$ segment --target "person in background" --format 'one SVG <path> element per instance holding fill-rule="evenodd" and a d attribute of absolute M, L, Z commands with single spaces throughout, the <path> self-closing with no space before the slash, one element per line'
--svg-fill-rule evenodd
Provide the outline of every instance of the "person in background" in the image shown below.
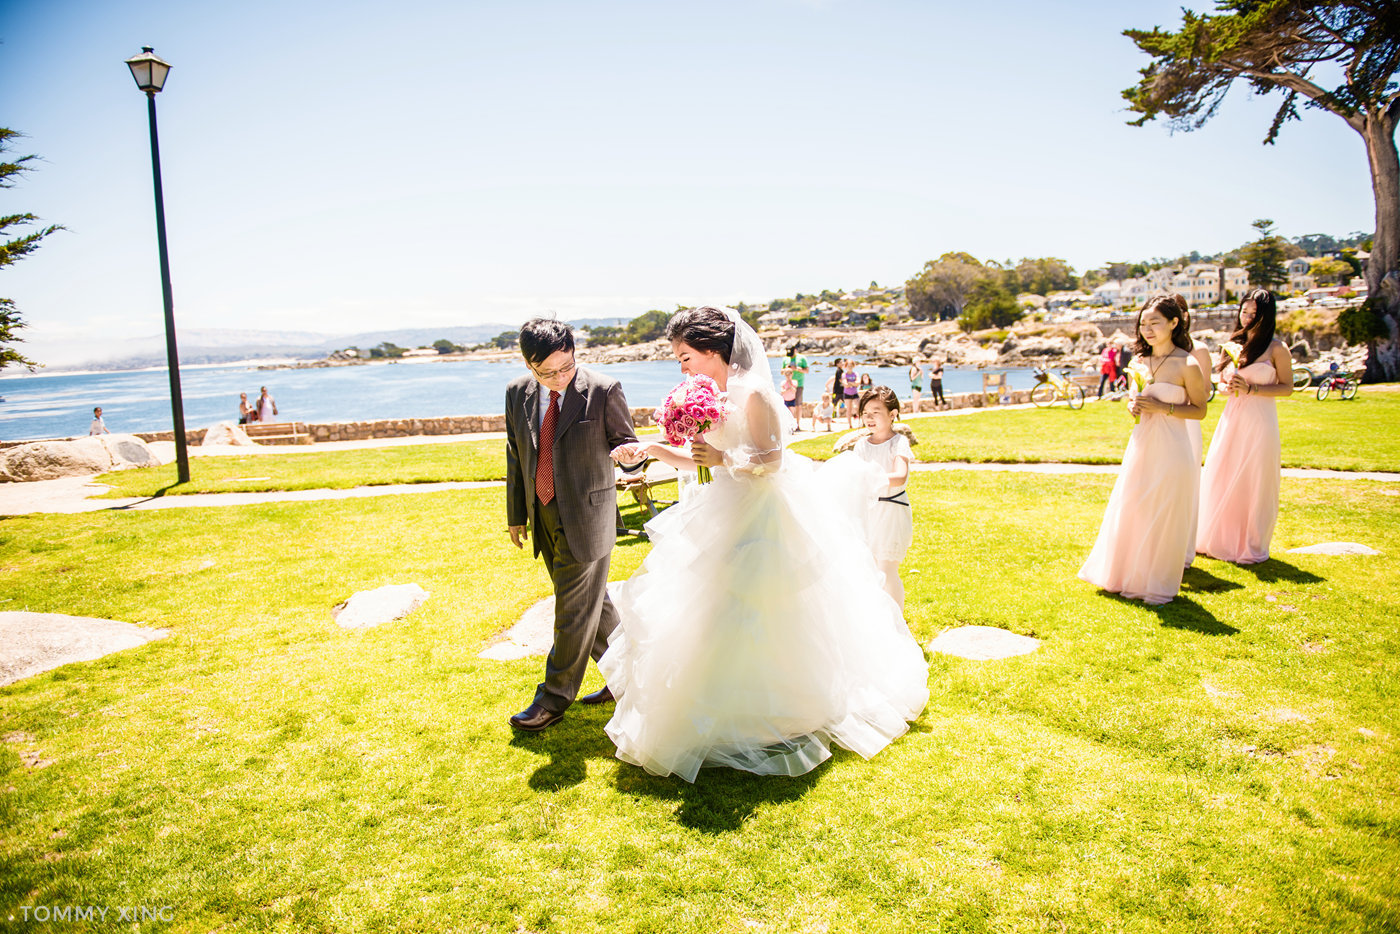
<path fill-rule="evenodd" d="M 249 402 L 246 393 L 240 393 L 239 414 L 239 424 L 244 425 L 257 420 L 257 412 Z"/>
<path fill-rule="evenodd" d="M 800 425 L 800 419 L 799 396 L 792 369 L 784 365 L 782 372 L 783 379 L 780 389 L 780 395 L 787 410 L 794 418 L 794 423 Z"/>
<path fill-rule="evenodd" d="M 856 371 L 856 365 L 854 359 L 848 357 L 844 362 L 845 368 L 841 375 L 842 394 L 845 413 L 848 423 L 848 430 L 853 429 L 858 404 L 859 390 L 859 376 Z"/>
<path fill-rule="evenodd" d="M 804 394 L 805 378 L 810 368 L 808 359 L 799 353 L 800 346 L 795 342 L 788 349 L 784 367 L 791 371 L 793 381 L 795 385 L 795 405 L 790 407 L 796 422 L 796 430 L 801 431 L 801 419 Z"/>
<path fill-rule="evenodd" d="M 917 358 L 911 360 L 908 372 L 911 392 L 911 414 L 918 412 L 921 398 L 923 374 L 922 361 Z"/>
<path fill-rule="evenodd" d="M 844 397 L 842 383 L 842 378 L 845 363 L 844 359 L 838 359 L 833 362 L 835 372 L 826 385 L 826 390 L 831 400 L 833 416 L 840 413 Z"/>
<path fill-rule="evenodd" d="M 1100 354 L 1100 380 L 1098 390 L 1098 398 L 1102 399 L 1106 384 L 1111 391 L 1118 377 L 1118 350 L 1112 342 L 1106 342 Z"/>
<path fill-rule="evenodd" d="M 824 431 L 828 432 L 832 431 L 832 418 L 833 408 L 832 395 L 829 389 L 819 398 L 814 411 L 814 417 L 813 432 L 817 430 L 818 424 L 824 425 Z"/>
<path fill-rule="evenodd" d="M 89 436 L 94 436 L 111 433 L 107 427 L 103 419 L 103 411 L 101 407 L 94 407 L 94 416 L 90 426 Z"/>
<path fill-rule="evenodd" d="M 947 408 L 947 403 L 943 391 L 943 380 L 944 364 L 942 358 L 934 358 L 929 372 L 930 382 L 930 395 L 936 409 Z"/>
<path fill-rule="evenodd" d="M 278 414 L 278 410 L 275 401 L 268 391 L 267 387 L 263 385 L 257 404 L 257 422 L 273 422 Z"/>

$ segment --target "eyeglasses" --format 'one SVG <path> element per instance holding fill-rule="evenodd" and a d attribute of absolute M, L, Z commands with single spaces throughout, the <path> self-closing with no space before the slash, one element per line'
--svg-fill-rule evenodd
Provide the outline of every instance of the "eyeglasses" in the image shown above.
<path fill-rule="evenodd" d="M 576 361 L 571 360 L 569 363 L 548 372 L 538 370 L 532 364 L 530 368 L 535 374 L 539 380 L 544 381 L 552 380 L 556 377 L 570 373 L 576 369 Z"/>

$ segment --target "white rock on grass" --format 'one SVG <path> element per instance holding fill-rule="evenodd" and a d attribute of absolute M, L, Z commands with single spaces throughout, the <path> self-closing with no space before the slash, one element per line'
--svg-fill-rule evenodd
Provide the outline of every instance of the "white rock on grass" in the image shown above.
<path fill-rule="evenodd" d="M 367 628 L 377 626 L 404 617 L 425 603 L 431 595 L 417 584 L 384 585 L 374 590 L 358 592 L 332 610 L 333 617 L 342 628 Z"/>
<path fill-rule="evenodd" d="M 257 443 L 252 440 L 241 427 L 231 421 L 223 421 L 208 428 L 200 446 L 230 445 L 258 447 Z"/>
<path fill-rule="evenodd" d="M 8 684 L 74 662 L 95 660 L 111 653 L 139 646 L 169 635 L 167 630 L 146 628 L 120 621 L 46 613 L 18 612 L 0 612 L 0 685 Z"/>
<path fill-rule="evenodd" d="M 1016 634 L 1000 628 L 981 626 L 963 626 L 946 631 L 928 643 L 928 648 L 933 651 L 973 660 L 996 660 L 1026 654 L 1037 650 L 1041 643 L 1036 639 Z"/>
<path fill-rule="evenodd" d="M 538 602 L 527 609 L 518 622 L 488 647 L 480 652 L 478 657 L 494 660 L 508 661 L 533 656 L 543 656 L 548 654 L 553 645 L 555 598 L 552 596 Z M 608 592 L 615 602 L 618 598 L 619 581 L 608 584 Z"/>
<path fill-rule="evenodd" d="M 21 482 L 96 474 L 108 471 L 158 465 L 159 461 L 145 441 L 133 435 L 111 434 L 61 441 L 42 441 L 14 446 L 0 455 L 0 481 Z"/>
<path fill-rule="evenodd" d="M 1377 555 L 1381 553 L 1361 543 L 1347 542 L 1328 542 L 1291 549 L 1287 553 L 1294 554 L 1347 555 Z"/>

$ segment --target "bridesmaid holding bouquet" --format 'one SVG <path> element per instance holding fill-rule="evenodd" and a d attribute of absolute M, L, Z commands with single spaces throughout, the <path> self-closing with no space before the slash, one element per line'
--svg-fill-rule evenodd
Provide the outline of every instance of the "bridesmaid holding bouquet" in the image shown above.
<path fill-rule="evenodd" d="M 1277 516 L 1280 481 L 1281 446 L 1275 398 L 1292 394 L 1292 360 L 1288 349 L 1275 338 L 1276 300 L 1270 291 L 1256 288 L 1243 299 L 1239 309 L 1236 330 L 1222 351 L 1218 367 L 1229 398 L 1209 447 L 1202 477 L 1197 549 L 1201 554 L 1242 565 L 1266 561 Z"/>
<path fill-rule="evenodd" d="M 1077 576 L 1104 590 L 1150 604 L 1165 604 L 1177 595 L 1184 572 L 1183 556 L 1189 544 L 1200 474 L 1184 421 L 1202 418 L 1206 412 L 1207 376 L 1191 356 L 1186 301 L 1178 294 L 1150 298 L 1139 315 L 1135 350 L 1140 368 L 1146 371 L 1145 387 L 1131 398 L 1127 409 L 1138 421 L 1132 433 L 1093 549 Z"/>

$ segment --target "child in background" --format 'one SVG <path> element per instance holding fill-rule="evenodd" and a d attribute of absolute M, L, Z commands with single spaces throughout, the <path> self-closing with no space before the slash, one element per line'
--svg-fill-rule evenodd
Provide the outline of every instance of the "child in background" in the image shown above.
<path fill-rule="evenodd" d="M 913 534 L 912 511 L 906 490 L 909 468 L 914 456 L 908 440 L 892 428 L 899 416 L 900 403 L 893 390 L 885 386 L 876 386 L 860 395 L 858 414 L 871 433 L 858 441 L 854 449 L 856 456 L 879 467 L 888 477 L 888 490 L 873 505 L 869 525 L 870 544 L 877 564 L 884 573 L 886 590 L 903 611 L 904 590 L 899 573 L 899 565 L 912 543 Z"/>
<path fill-rule="evenodd" d="M 859 413 L 858 401 L 859 397 L 859 376 L 856 371 L 854 359 L 847 358 L 844 362 L 844 369 L 840 374 L 840 383 L 842 387 L 842 396 L 849 430 L 854 428 L 854 419 L 858 417 Z"/>
<path fill-rule="evenodd" d="M 797 411 L 797 388 L 793 378 L 793 370 L 784 366 L 782 371 L 783 379 L 780 390 L 780 394 L 785 406 L 790 414 L 796 419 L 800 415 Z"/>
<path fill-rule="evenodd" d="M 828 391 L 820 395 L 815 412 L 815 422 L 824 425 L 824 431 L 829 432 L 833 430 L 832 425 L 833 406 L 830 392 Z"/>

